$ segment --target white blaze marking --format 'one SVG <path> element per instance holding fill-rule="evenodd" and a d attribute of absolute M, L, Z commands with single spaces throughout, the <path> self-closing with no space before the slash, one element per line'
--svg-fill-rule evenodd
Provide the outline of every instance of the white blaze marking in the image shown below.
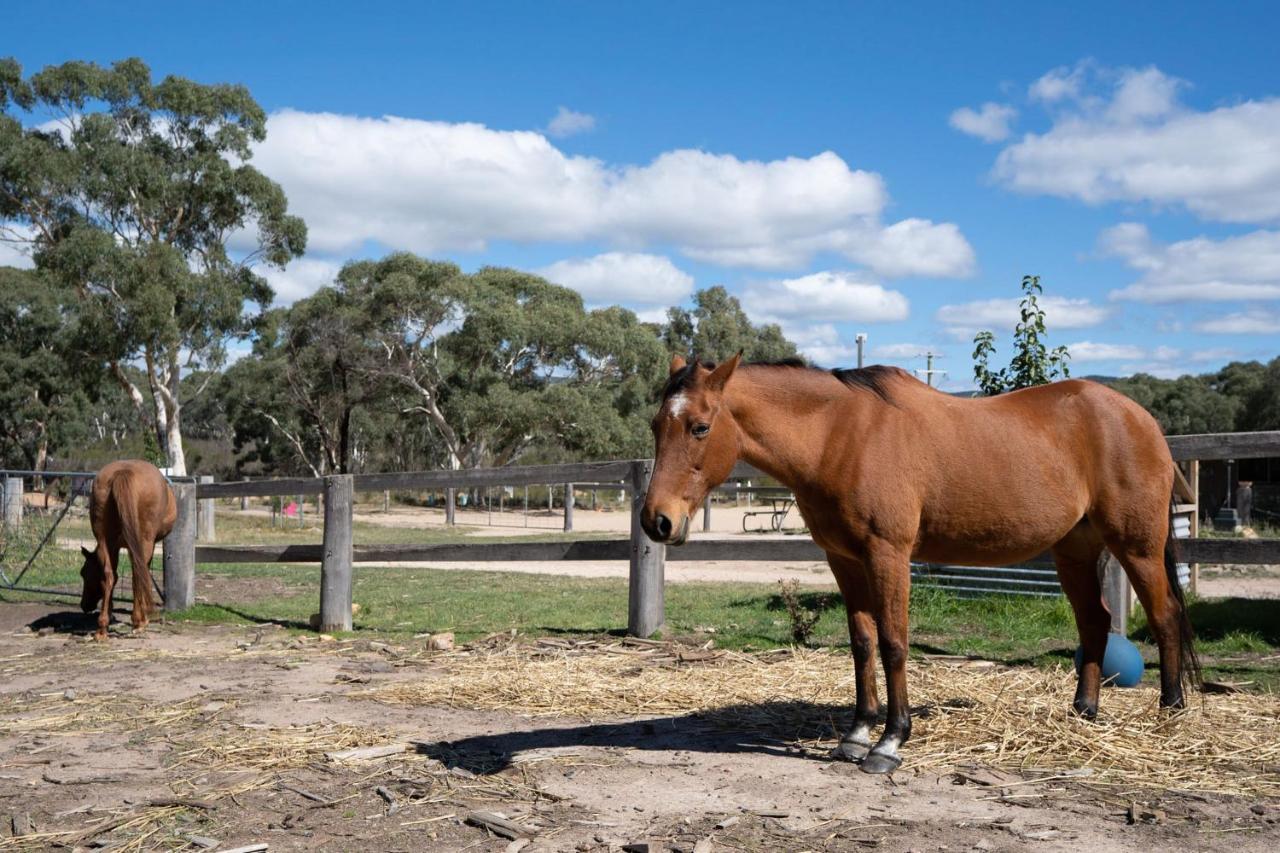
<path fill-rule="evenodd" d="M 669 416 L 674 419 L 679 418 L 688 402 L 688 398 L 683 394 L 679 394 L 672 396 L 669 400 Z"/>

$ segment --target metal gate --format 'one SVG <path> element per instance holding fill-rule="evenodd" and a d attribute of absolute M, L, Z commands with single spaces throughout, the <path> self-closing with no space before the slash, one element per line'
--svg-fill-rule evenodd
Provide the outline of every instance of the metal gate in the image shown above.
<path fill-rule="evenodd" d="M 93 472 L 0 470 L 0 591 L 9 590 L 80 597 L 79 568 L 83 561 L 77 545 L 93 540 L 88 521 L 87 498 L 94 476 Z"/>

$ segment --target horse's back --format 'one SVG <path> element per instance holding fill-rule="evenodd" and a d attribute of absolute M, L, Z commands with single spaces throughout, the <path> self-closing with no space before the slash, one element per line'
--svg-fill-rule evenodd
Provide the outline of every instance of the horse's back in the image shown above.
<path fill-rule="evenodd" d="M 98 473 L 93 484 L 91 504 L 91 520 L 96 534 L 114 538 L 124 535 L 123 526 L 137 526 L 137 534 L 157 540 L 167 535 L 176 520 L 176 501 L 165 477 L 154 465 L 142 460 L 119 460 L 107 464 Z"/>
<path fill-rule="evenodd" d="M 1101 384 L 1084 380 L 1068 380 L 988 398 L 944 399 L 938 393 L 920 400 L 920 405 L 934 404 L 935 414 L 918 422 L 926 424 L 929 468 L 922 473 L 921 555 L 960 553 L 974 561 L 1012 561 L 1036 554 L 1068 533 L 1083 517 L 1103 506 L 1155 503 L 1145 498 L 1162 491 L 1161 501 L 1168 501 L 1172 469 L 1169 452 L 1158 425 L 1138 404 Z"/>

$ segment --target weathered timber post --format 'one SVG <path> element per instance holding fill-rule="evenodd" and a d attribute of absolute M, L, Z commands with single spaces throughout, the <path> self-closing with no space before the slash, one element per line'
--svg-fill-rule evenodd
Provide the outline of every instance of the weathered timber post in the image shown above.
<path fill-rule="evenodd" d="M 703 510 L 703 521 L 702 528 L 705 533 L 711 530 L 711 519 L 712 515 L 711 510 L 711 497 L 709 493 L 704 501 Z"/>
<path fill-rule="evenodd" d="M 571 482 L 564 485 L 565 492 L 564 505 L 564 519 L 563 530 L 568 532 L 573 530 L 574 498 L 574 486 Z"/>
<path fill-rule="evenodd" d="M 170 484 L 176 498 L 177 514 L 174 526 L 164 540 L 163 555 L 163 609 L 168 612 L 186 610 L 195 603 L 195 549 L 197 526 L 197 486 L 193 483 L 175 482 Z"/>
<path fill-rule="evenodd" d="M 214 499 L 203 498 L 198 500 L 197 531 L 197 540 L 203 542 L 216 542 L 215 517 L 216 503 Z M 202 475 L 198 477 L 199 484 L 212 484 L 214 480 L 213 475 Z"/>
<path fill-rule="evenodd" d="M 1102 596 L 1111 615 L 1111 633 L 1127 634 L 1127 622 L 1130 605 L 1130 595 L 1129 582 L 1122 564 L 1107 550 L 1103 555 L 1100 566 L 1102 589 Z"/>
<path fill-rule="evenodd" d="M 633 636 L 647 637 L 658 631 L 665 622 L 664 582 L 665 546 L 654 542 L 647 537 L 640 525 L 640 518 L 654 464 L 649 460 L 638 460 L 632 463 L 629 486 L 632 508 L 630 535 L 631 548 L 629 586 L 628 633 Z"/>
<path fill-rule="evenodd" d="M 8 476 L 3 480 L 3 523 L 4 527 L 15 531 L 21 527 L 23 518 L 23 481 L 21 477 Z"/>
<path fill-rule="evenodd" d="M 353 546 L 352 531 L 353 509 L 353 476 L 349 474 L 325 476 L 324 481 L 324 520 L 321 577 L 320 632 L 348 631 L 352 629 Z"/>
<path fill-rule="evenodd" d="M 1195 497 L 1194 501 L 1195 507 L 1191 517 L 1190 538 L 1199 537 L 1200 529 L 1199 494 L 1200 466 L 1199 460 L 1189 460 L 1189 483 L 1192 493 Z M 1194 562 L 1190 567 L 1190 591 L 1194 595 L 1198 594 L 1198 586 L 1199 564 Z"/>
<path fill-rule="evenodd" d="M 456 491 L 453 487 L 445 489 L 445 506 L 446 524 L 451 527 L 455 525 L 455 513 Z"/>
<path fill-rule="evenodd" d="M 240 510 L 245 511 L 249 509 L 249 495 L 245 494 L 240 497 Z M 249 482 L 249 477 L 242 477 L 242 482 Z"/>

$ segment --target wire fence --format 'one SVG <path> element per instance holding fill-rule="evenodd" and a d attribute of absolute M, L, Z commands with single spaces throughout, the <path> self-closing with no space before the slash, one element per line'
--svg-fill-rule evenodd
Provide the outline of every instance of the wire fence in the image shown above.
<path fill-rule="evenodd" d="M 95 547 L 88 515 L 88 497 L 94 474 L 85 472 L 41 472 L 0 470 L 0 504 L 3 508 L 3 517 L 0 521 L 0 591 L 31 592 L 79 597 L 81 593 L 80 569 L 84 561 L 79 547 Z"/>

